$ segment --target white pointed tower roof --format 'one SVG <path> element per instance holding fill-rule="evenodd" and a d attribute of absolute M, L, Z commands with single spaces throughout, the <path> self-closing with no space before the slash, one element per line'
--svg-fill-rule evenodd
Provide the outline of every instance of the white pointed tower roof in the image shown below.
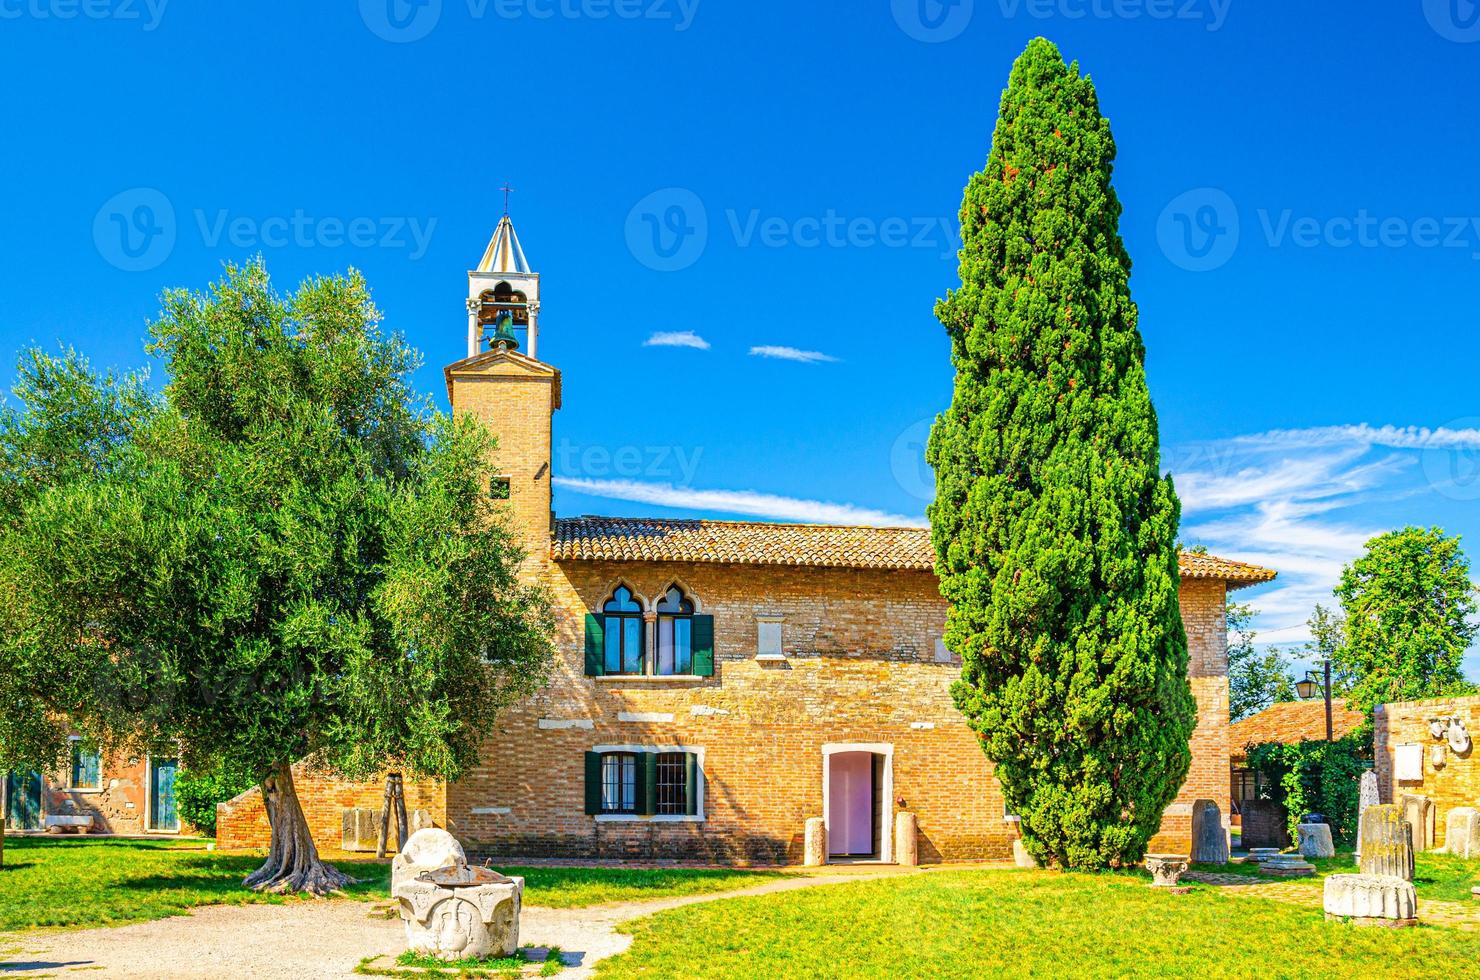
<path fill-rule="evenodd" d="M 530 274 L 531 270 L 521 246 L 510 217 L 506 213 L 501 219 L 493 235 L 477 268 L 477 272 L 498 274 L 505 273 Z"/>

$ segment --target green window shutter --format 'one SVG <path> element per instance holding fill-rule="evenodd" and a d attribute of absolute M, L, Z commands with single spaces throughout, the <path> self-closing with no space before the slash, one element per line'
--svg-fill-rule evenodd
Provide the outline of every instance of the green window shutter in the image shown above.
<path fill-rule="evenodd" d="M 692 634 L 691 638 L 692 656 L 692 673 L 697 676 L 714 676 L 714 617 L 707 615 L 695 615 L 692 619 Z"/>
<path fill-rule="evenodd" d="M 601 617 L 587 613 L 585 620 L 585 676 L 604 676 L 604 623 Z"/>
<path fill-rule="evenodd" d="M 698 763 L 699 756 L 695 753 L 688 753 L 685 757 L 685 814 L 690 815 L 698 815 L 698 808 L 699 788 L 701 776 Z"/>
<path fill-rule="evenodd" d="M 653 752 L 642 752 L 638 754 L 637 813 L 644 815 L 652 815 L 657 813 L 657 768 L 658 754 Z"/>
<path fill-rule="evenodd" d="M 589 815 L 599 814 L 602 809 L 602 758 L 600 753 L 594 752 L 585 752 L 585 813 Z"/>

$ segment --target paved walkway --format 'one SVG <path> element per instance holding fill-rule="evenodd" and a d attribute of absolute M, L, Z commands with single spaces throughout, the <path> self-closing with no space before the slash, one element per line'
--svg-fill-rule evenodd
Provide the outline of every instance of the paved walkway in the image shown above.
<path fill-rule="evenodd" d="M 371 904 L 342 900 L 263 905 L 204 907 L 189 915 L 121 927 L 54 933 L 0 935 L 0 978 L 90 976 L 129 978 L 217 978 L 230 975 L 293 980 L 354 977 L 353 968 L 366 957 L 402 952 L 406 939 L 399 919 L 373 918 Z M 859 872 L 791 877 L 732 892 L 606 904 L 580 909 L 524 908 L 521 920 L 521 945 L 560 948 L 571 969 L 559 975 L 564 980 L 590 977 L 596 962 L 627 950 L 632 937 L 616 932 L 618 924 L 671 908 L 740 896 L 759 895 L 916 872 L 879 868 Z"/>

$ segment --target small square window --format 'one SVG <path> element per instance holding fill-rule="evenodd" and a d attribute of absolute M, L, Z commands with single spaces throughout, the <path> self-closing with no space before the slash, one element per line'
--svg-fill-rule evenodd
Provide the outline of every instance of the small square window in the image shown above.
<path fill-rule="evenodd" d="M 490 488 L 490 495 L 492 499 L 502 501 L 510 500 L 511 494 L 511 480 L 507 477 L 495 477 L 491 479 Z"/>
<path fill-rule="evenodd" d="M 935 662 L 940 663 L 949 663 L 953 662 L 953 656 L 947 647 L 943 638 L 935 640 Z"/>
<path fill-rule="evenodd" d="M 783 626 L 779 620 L 760 620 L 758 624 L 758 655 L 769 657 L 778 657 L 783 655 Z"/>

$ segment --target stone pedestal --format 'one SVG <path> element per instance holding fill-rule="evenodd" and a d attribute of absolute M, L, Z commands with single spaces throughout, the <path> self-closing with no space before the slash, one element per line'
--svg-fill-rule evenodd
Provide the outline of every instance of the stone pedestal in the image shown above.
<path fill-rule="evenodd" d="M 899 866 L 914 867 L 919 865 L 917 823 L 916 816 L 908 812 L 900 812 L 896 815 L 895 829 L 894 859 Z"/>
<path fill-rule="evenodd" d="M 805 827 L 804 854 L 804 865 L 811 867 L 822 866 L 826 864 L 828 847 L 826 826 L 824 818 L 814 817 L 806 820 Z"/>
<path fill-rule="evenodd" d="M 1210 800 L 1198 800 L 1193 804 L 1192 817 L 1192 847 L 1191 860 L 1196 863 L 1226 864 L 1230 857 L 1228 834 L 1222 823 L 1222 814 L 1217 804 Z"/>
<path fill-rule="evenodd" d="M 1297 825 L 1298 849 L 1303 858 L 1330 858 L 1336 855 L 1329 824 L 1322 823 L 1302 824 Z"/>
<path fill-rule="evenodd" d="M 514 956 L 518 949 L 519 919 L 524 879 L 515 877 L 506 882 L 454 888 L 416 879 L 402 880 L 392 893 L 400 904 L 409 948 L 416 952 L 449 961 L 469 957 Z"/>
<path fill-rule="evenodd" d="M 1411 882 L 1414 874 L 1414 853 L 1411 827 L 1403 817 L 1399 807 L 1390 804 L 1369 806 L 1362 815 L 1359 833 L 1361 856 L 1358 868 L 1364 876 L 1392 876 Z"/>
<path fill-rule="evenodd" d="M 423 872 L 440 870 L 444 868 L 466 866 L 467 860 L 461 844 L 447 831 L 433 828 L 428 828 L 412 834 L 402 851 L 393 857 L 391 885 L 393 898 L 401 882 L 413 880 Z"/>
<path fill-rule="evenodd" d="M 1401 799 L 1402 816 L 1412 827 L 1412 838 L 1413 846 L 1416 851 L 1425 851 L 1433 848 L 1436 840 L 1436 813 L 1432 800 L 1425 796 L 1414 794 L 1404 794 Z"/>
<path fill-rule="evenodd" d="M 1174 887 L 1178 885 L 1181 876 L 1189 868 L 1189 860 L 1186 856 L 1175 854 L 1148 854 L 1145 859 L 1145 866 L 1153 877 L 1153 887 Z"/>
<path fill-rule="evenodd" d="M 1303 857 L 1297 854 L 1279 854 L 1269 858 L 1260 864 L 1261 873 L 1282 877 L 1309 877 L 1314 875 L 1316 870 L 1314 866 L 1305 861 Z"/>
<path fill-rule="evenodd" d="M 1248 852 L 1249 859 L 1260 864 L 1281 853 L 1280 848 L 1250 848 Z"/>
<path fill-rule="evenodd" d="M 1328 919 L 1350 919 L 1354 924 L 1395 927 L 1413 925 L 1417 922 L 1416 894 L 1413 884 L 1398 877 L 1360 874 L 1345 874 L 1326 877 L 1324 884 L 1324 909 Z"/>
<path fill-rule="evenodd" d="M 1042 867 L 1039 863 L 1026 848 L 1021 839 L 1014 839 L 1013 844 L 1013 850 L 1014 862 L 1017 867 L 1025 869 L 1038 869 Z"/>
<path fill-rule="evenodd" d="M 1459 807 L 1450 810 L 1446 816 L 1445 852 L 1463 858 L 1480 858 L 1480 812 L 1473 808 Z"/>

